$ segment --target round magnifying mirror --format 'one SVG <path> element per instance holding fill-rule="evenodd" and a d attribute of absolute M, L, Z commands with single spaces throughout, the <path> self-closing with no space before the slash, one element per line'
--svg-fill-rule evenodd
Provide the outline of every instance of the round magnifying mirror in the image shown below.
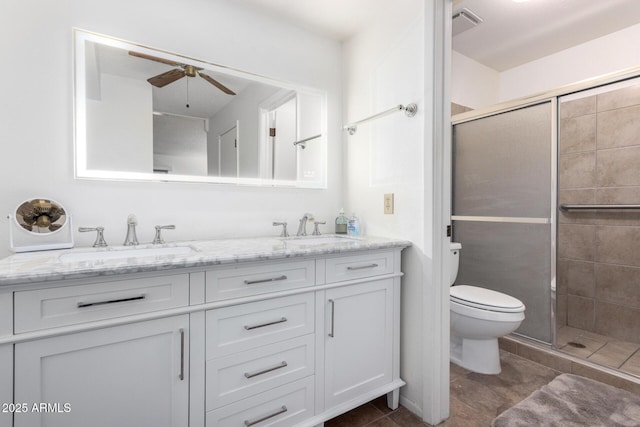
<path fill-rule="evenodd" d="M 55 233 L 61 229 L 67 222 L 67 215 L 65 210 L 60 203 L 50 199 L 39 198 L 26 201 L 17 207 L 15 217 L 16 222 L 21 229 L 38 235 Z"/>

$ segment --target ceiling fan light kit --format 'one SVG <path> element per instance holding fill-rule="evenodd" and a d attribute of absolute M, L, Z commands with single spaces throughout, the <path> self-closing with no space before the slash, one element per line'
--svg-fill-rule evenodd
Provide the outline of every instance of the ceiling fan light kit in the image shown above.
<path fill-rule="evenodd" d="M 198 76 L 206 81 L 226 94 L 231 95 L 236 95 L 236 93 L 209 75 L 202 73 L 203 68 L 192 66 L 194 65 L 185 64 L 154 56 L 133 51 L 129 51 L 129 55 L 143 59 L 158 62 L 179 68 L 175 68 L 152 77 L 146 80 L 155 87 L 161 88 L 186 76 L 192 78 Z"/>

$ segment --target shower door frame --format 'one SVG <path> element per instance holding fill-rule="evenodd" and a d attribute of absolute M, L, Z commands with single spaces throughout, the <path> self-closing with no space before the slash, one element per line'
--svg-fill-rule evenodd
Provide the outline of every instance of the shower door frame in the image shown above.
<path fill-rule="evenodd" d="M 535 95 L 459 114 L 452 117 L 452 127 L 457 124 L 490 116 L 550 101 L 552 106 L 552 135 L 553 139 L 551 171 L 552 176 L 551 235 L 551 267 L 552 277 L 550 277 L 551 295 L 550 301 L 551 307 L 551 336 L 552 340 L 551 347 L 557 351 L 556 298 L 557 235 L 558 231 L 557 221 L 558 209 L 558 160 L 559 120 L 558 113 L 560 97 L 611 84 L 640 77 L 640 66 L 584 80 L 580 82 L 564 86 Z M 456 220 L 453 215 L 450 220 Z M 527 339 L 536 340 L 527 336 Z M 449 201 L 453 202 L 453 196 Z M 541 342 L 546 345 L 550 344 Z"/>
<path fill-rule="evenodd" d="M 457 115 L 452 120 L 452 129 L 456 125 L 518 110 L 546 104 L 550 104 L 550 201 L 550 218 L 503 217 L 483 216 L 471 216 L 451 215 L 451 221 L 488 222 L 530 224 L 550 224 L 550 273 L 549 278 L 550 296 L 549 300 L 550 308 L 550 330 L 551 344 L 531 337 L 514 332 L 514 334 L 549 345 L 556 348 L 556 273 L 557 251 L 557 214 L 558 192 L 557 174 L 558 166 L 558 96 L 541 97 L 503 104 L 487 110 L 472 111 Z M 453 212 L 453 190 L 456 184 L 452 183 L 451 211 Z M 453 176 L 455 155 L 452 155 L 452 166 L 451 171 Z M 452 133 L 452 148 L 453 146 L 453 131 Z"/>

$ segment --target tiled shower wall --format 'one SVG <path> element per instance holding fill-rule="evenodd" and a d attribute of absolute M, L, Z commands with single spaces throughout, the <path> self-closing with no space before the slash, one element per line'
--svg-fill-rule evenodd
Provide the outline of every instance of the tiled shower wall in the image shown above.
<path fill-rule="evenodd" d="M 566 325 L 627 341 L 640 342 L 640 210 L 626 211 L 558 211 L 557 321 L 560 326 Z M 640 204 L 640 83 L 639 84 L 560 103 L 559 173 L 559 204 Z"/>

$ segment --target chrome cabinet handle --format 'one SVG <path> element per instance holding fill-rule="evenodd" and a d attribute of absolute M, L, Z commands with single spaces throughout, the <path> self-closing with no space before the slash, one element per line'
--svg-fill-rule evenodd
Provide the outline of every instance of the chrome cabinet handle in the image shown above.
<path fill-rule="evenodd" d="M 328 334 L 328 336 L 333 338 L 334 336 L 334 325 L 335 301 L 331 299 L 327 301 L 331 304 L 330 317 L 330 331 Z"/>
<path fill-rule="evenodd" d="M 262 283 L 278 281 L 286 280 L 287 276 L 286 275 L 282 275 L 277 277 L 264 279 L 252 280 L 244 280 L 244 283 L 247 285 Z"/>
<path fill-rule="evenodd" d="M 349 266 L 348 265 L 347 270 L 358 270 L 372 268 L 378 267 L 379 265 L 375 263 L 372 263 L 374 264 L 359 266 Z"/>
<path fill-rule="evenodd" d="M 251 330 L 264 327 L 273 325 L 285 322 L 287 321 L 287 317 L 282 317 L 281 319 L 260 324 L 254 325 L 245 325 L 244 328 L 246 330 Z"/>
<path fill-rule="evenodd" d="M 143 295 L 132 297 L 117 299 L 104 301 L 92 302 L 88 303 L 80 302 L 77 303 L 77 308 L 83 308 L 102 305 L 111 304 L 141 300 L 145 299 L 146 297 L 143 293 Z"/>
<path fill-rule="evenodd" d="M 184 329 L 181 328 L 179 331 L 180 333 L 180 348 L 181 346 L 180 355 L 180 371 L 179 378 L 182 382 L 184 379 L 184 361 L 185 339 L 185 334 Z"/>
<path fill-rule="evenodd" d="M 282 361 L 281 363 L 275 366 L 251 373 L 246 372 L 245 371 L 244 376 L 248 379 L 261 375 L 280 369 L 288 366 L 287 362 L 286 361 Z"/>
<path fill-rule="evenodd" d="M 261 422 L 269 419 L 284 413 L 288 411 L 287 406 L 283 405 L 278 409 L 270 413 L 266 414 L 263 416 L 256 418 L 252 420 L 245 420 L 244 423 L 245 426 L 248 427 L 252 426 Z"/>

